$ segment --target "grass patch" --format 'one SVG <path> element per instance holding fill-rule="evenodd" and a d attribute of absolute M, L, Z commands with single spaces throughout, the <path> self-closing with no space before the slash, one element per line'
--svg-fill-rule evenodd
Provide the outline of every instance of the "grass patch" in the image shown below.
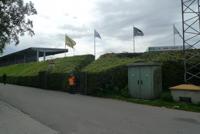
<path fill-rule="evenodd" d="M 148 105 L 152 106 L 163 107 L 171 109 L 181 110 L 195 112 L 199 112 L 200 114 L 200 103 L 199 105 L 195 104 L 190 104 L 178 102 L 163 100 L 162 98 L 153 100 L 149 100 L 137 99 L 129 97 L 117 96 L 108 96 L 105 98 L 117 99 L 115 100 L 120 100 L 133 103 Z"/>
<path fill-rule="evenodd" d="M 96 97 L 99 97 L 113 99 L 133 103 L 145 105 L 160 107 L 163 107 L 171 109 L 181 110 L 193 112 L 199 112 L 200 114 L 200 104 L 193 104 L 178 102 L 173 101 L 173 99 L 170 92 L 168 91 L 166 91 L 162 93 L 160 98 L 152 100 L 137 99 L 130 96 L 129 92 L 127 87 L 123 89 L 121 89 L 120 95 L 110 94 L 100 94 Z"/>
<path fill-rule="evenodd" d="M 112 53 L 103 55 L 98 59 L 87 66 L 81 71 L 83 71 L 88 75 L 87 79 L 88 83 L 87 87 L 88 89 L 88 94 L 94 95 L 98 95 L 97 96 L 101 94 L 103 96 L 109 94 L 121 95 L 121 93 L 120 89 L 125 88 L 128 82 L 128 69 L 127 65 L 130 64 L 137 62 L 157 62 L 162 64 L 162 76 L 163 84 L 162 82 L 163 88 L 164 90 L 168 90 L 169 87 L 180 84 L 184 83 L 183 76 L 184 73 L 183 62 L 182 60 L 183 58 L 182 52 L 178 51 L 174 52 L 157 52 L 149 53 L 149 52 L 137 54 L 125 53 L 118 54 Z"/>
<path fill-rule="evenodd" d="M 103 56 L 99 58 L 99 59 L 95 61 L 91 64 L 90 64 L 86 67 L 83 69 L 83 71 L 91 73 L 95 73 L 104 72 L 108 70 L 122 66 L 126 66 L 128 64 L 133 63 L 141 59 L 134 57 L 135 58 L 124 57 L 120 57 L 115 54 L 108 54 L 105 56 Z"/>
<path fill-rule="evenodd" d="M 49 61 L 41 62 L 36 62 L 23 64 L 19 64 L 2 67 L 0 67 L 0 82 L 2 82 L 2 77 L 1 77 L 4 73 L 7 74 L 7 82 L 11 84 L 36 87 L 47 89 L 58 90 L 67 90 L 67 80 L 66 80 L 70 72 L 80 72 L 81 69 L 89 64 L 94 61 L 94 56 L 92 55 L 80 55 L 82 56 L 77 56 L 69 57 L 54 59 L 54 65 L 49 66 Z"/>
<path fill-rule="evenodd" d="M 19 64 L 2 67 L 0 67 L 0 75 L 3 75 L 5 72 L 8 76 L 12 76 L 16 77 L 21 76 L 19 77 L 30 76 L 37 76 L 39 72 L 46 71 L 47 71 L 49 63 L 47 62 L 49 61 L 44 61 L 46 62 L 36 62 L 23 64 Z M 75 70 L 79 70 L 83 67 L 87 65 L 93 61 L 94 60 L 94 56 L 90 55 L 83 55 L 81 56 L 77 56 L 69 57 L 54 59 L 55 66 L 51 71 L 51 73 L 67 73 L 68 71 Z"/>

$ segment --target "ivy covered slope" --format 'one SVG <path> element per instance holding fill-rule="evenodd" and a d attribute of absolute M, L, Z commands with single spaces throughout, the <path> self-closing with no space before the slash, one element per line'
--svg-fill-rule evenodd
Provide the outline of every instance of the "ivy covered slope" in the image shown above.
<path fill-rule="evenodd" d="M 116 68 L 120 66 L 123 66 L 136 61 L 138 60 L 137 58 L 121 57 L 120 57 L 116 54 L 107 54 L 100 57 L 100 58 L 89 65 L 82 70 L 91 73 L 97 73 L 106 71 L 111 69 Z"/>
<path fill-rule="evenodd" d="M 49 63 L 48 61 L 44 62 L 21 64 L 13 65 L 4 67 L 0 67 L 0 75 L 4 74 L 5 73 L 8 77 L 7 82 L 11 84 L 15 84 L 19 85 L 36 87 L 48 89 L 59 90 L 66 90 L 66 78 L 68 73 L 72 71 L 80 71 L 81 69 L 89 64 L 94 61 L 94 56 L 90 55 L 82 55 L 84 56 L 79 56 L 69 57 L 57 59 L 54 60 L 54 67 L 49 67 Z M 2 77 L 0 77 L 0 81 L 2 81 Z M 48 73 L 44 72 L 48 71 Z"/>
<path fill-rule="evenodd" d="M 173 86 L 177 84 L 183 83 L 183 56 L 182 52 L 176 51 L 178 52 L 159 52 L 135 54 L 121 53 L 123 54 L 107 54 L 102 56 L 97 60 L 85 67 L 85 68 L 82 70 L 88 74 L 88 90 L 89 94 L 99 95 L 110 94 L 122 94 L 122 89 L 126 89 L 127 88 L 128 76 L 128 69 L 127 65 L 136 62 L 157 62 L 162 63 L 163 84 L 163 88 L 167 90 L 170 86 Z"/>
<path fill-rule="evenodd" d="M 113 53 L 102 55 L 99 59 L 95 61 L 91 64 L 84 68 L 84 71 L 88 71 L 94 73 L 102 72 L 103 71 L 121 66 L 127 65 L 136 62 L 143 62 L 141 61 L 148 62 L 160 62 L 162 63 L 166 61 L 178 61 L 183 60 L 183 57 L 182 52 L 176 51 L 178 52 L 149 52 L 137 54 L 122 53 L 118 54 Z"/>
<path fill-rule="evenodd" d="M 91 64 L 84 68 L 83 71 L 87 73 L 87 78 L 88 84 L 87 86 L 88 94 L 100 96 L 103 96 L 113 94 L 121 94 L 121 89 L 123 89 L 127 84 L 127 65 L 131 63 L 133 63 L 139 60 L 141 60 L 140 59 L 134 56 L 134 59 L 133 57 L 131 58 L 127 56 L 122 56 L 119 54 L 105 54 Z"/>
<path fill-rule="evenodd" d="M 47 71 L 49 63 L 50 62 L 46 61 L 44 62 L 35 62 L 31 63 L 21 64 L 12 65 L 4 67 L 0 67 L 0 75 L 4 74 L 4 73 L 8 75 L 9 76 L 16 76 L 14 77 L 21 76 L 19 77 L 26 76 L 37 76 L 39 72 L 46 71 Z M 82 56 L 77 56 L 71 57 L 59 58 L 54 60 L 55 66 L 52 68 L 51 73 L 67 73 L 68 71 L 80 69 L 92 62 L 94 59 L 95 58 L 91 55 L 84 55 Z"/>

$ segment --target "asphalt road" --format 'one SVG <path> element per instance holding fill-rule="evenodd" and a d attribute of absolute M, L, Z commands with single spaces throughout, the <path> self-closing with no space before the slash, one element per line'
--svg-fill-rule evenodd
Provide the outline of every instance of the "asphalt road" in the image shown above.
<path fill-rule="evenodd" d="M 77 95 L 73 95 L 62 92 L 57 92 L 44 90 L 40 90 L 35 88 L 24 87 L 11 85 L 7 85 L 5 86 L 0 84 L 0 99 L 1 99 L 11 104 L 17 108 L 28 114 L 33 118 L 37 120 L 62 134 L 199 134 L 200 130 L 200 113 L 195 113 L 168 109 L 135 104 L 113 100 Z"/>
<path fill-rule="evenodd" d="M 4 102 L 0 101 L 0 134 L 58 134 L 57 132 L 49 128 L 37 121 L 31 118 L 25 114 L 8 104 Z"/>

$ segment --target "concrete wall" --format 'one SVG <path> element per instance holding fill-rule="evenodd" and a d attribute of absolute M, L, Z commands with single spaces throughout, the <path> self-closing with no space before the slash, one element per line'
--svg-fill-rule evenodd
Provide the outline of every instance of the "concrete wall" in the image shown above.
<path fill-rule="evenodd" d="M 191 91 L 177 90 L 171 90 L 172 95 L 174 100 L 178 102 L 180 101 L 180 97 L 186 97 L 191 98 L 192 103 L 197 104 L 199 104 L 200 102 L 200 91 Z"/>

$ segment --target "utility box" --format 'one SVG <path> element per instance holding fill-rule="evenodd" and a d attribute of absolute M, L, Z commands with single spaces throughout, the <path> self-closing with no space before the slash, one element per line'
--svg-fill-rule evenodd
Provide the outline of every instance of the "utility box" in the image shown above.
<path fill-rule="evenodd" d="M 129 91 L 132 97 L 142 99 L 153 99 L 159 97 L 162 91 L 162 81 L 161 64 L 155 63 L 137 63 L 129 65 L 128 66 L 128 85 Z"/>
<path fill-rule="evenodd" d="M 193 85 L 189 84 L 183 84 L 181 85 L 180 85 L 173 87 L 170 88 L 172 95 L 174 100 L 178 102 L 184 102 L 189 103 L 200 104 L 200 86 Z"/>

